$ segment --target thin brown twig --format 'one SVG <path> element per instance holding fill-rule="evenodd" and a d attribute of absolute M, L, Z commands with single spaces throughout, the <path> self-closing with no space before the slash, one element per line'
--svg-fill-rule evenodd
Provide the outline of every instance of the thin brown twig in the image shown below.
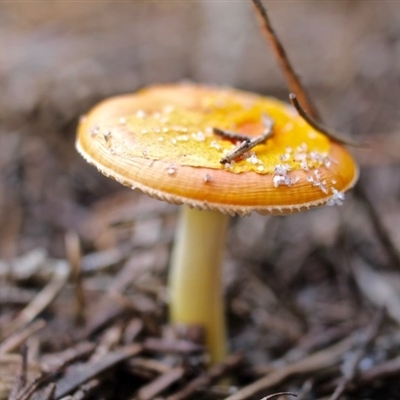
<path fill-rule="evenodd" d="M 55 396 L 56 384 L 52 382 L 52 383 L 49 384 L 45 391 L 43 395 L 43 400 L 54 400 Z"/>
<path fill-rule="evenodd" d="M 307 379 L 303 384 L 298 394 L 297 395 L 297 400 L 303 400 L 307 399 L 311 397 L 311 391 L 314 385 L 314 381 L 311 379 Z"/>
<path fill-rule="evenodd" d="M 355 337 L 351 336 L 334 345 L 306 357 L 301 360 L 269 374 L 254 382 L 249 385 L 244 387 L 232 395 L 223 400 L 246 400 L 255 396 L 261 392 L 268 390 L 294 375 L 310 373 L 336 365 L 339 361 L 343 353 L 353 346 L 355 342 Z"/>
<path fill-rule="evenodd" d="M 367 147 L 365 144 L 359 143 L 336 132 L 334 132 L 312 118 L 301 105 L 297 98 L 297 97 L 294 93 L 290 93 L 289 96 L 290 101 L 296 109 L 299 114 L 310 126 L 330 139 L 336 142 L 350 146 L 357 147 Z"/>
<path fill-rule="evenodd" d="M 50 305 L 64 287 L 68 280 L 69 275 L 69 271 L 67 267 L 61 264 L 59 269 L 55 271 L 52 279 L 36 296 L 20 313 L 9 326 L 5 331 L 4 337 L 6 337 L 30 323 L 42 312 Z"/>
<path fill-rule="evenodd" d="M 306 91 L 294 69 L 288 57 L 284 48 L 276 34 L 272 26 L 265 8 L 260 0 L 251 0 L 256 11 L 258 17 L 260 21 L 263 32 L 269 43 L 274 53 L 281 70 L 286 80 L 289 87 L 289 90 L 297 95 L 307 111 L 315 119 L 320 120 L 318 112 L 316 108 L 312 103 Z"/>
<path fill-rule="evenodd" d="M 267 396 L 261 399 L 262 400 L 269 400 L 274 398 L 277 397 L 285 395 L 297 397 L 298 395 L 296 393 L 288 392 L 279 392 Z"/>
<path fill-rule="evenodd" d="M 29 384 L 24 387 L 22 391 L 18 394 L 18 396 L 16 400 L 29 400 L 40 385 L 47 381 L 50 377 L 50 375 L 48 374 L 41 374 L 36 378 Z"/>
<path fill-rule="evenodd" d="M 75 286 L 76 316 L 75 314 L 76 323 L 83 324 L 85 321 L 85 307 L 86 303 L 85 294 L 82 282 L 82 260 L 80 240 L 78 234 L 70 230 L 65 236 L 65 248 L 67 259 L 70 265 L 72 278 L 74 282 Z"/>
<path fill-rule="evenodd" d="M 262 29 L 266 37 L 272 48 L 281 70 L 285 78 L 291 92 L 290 99 L 292 103 L 296 108 L 299 113 L 308 124 L 334 141 L 343 144 L 356 147 L 368 147 L 364 144 L 361 144 L 327 128 L 320 124 L 321 118 L 315 106 L 312 102 L 288 58 L 285 50 L 274 30 L 269 19 L 266 9 L 260 0 L 251 0 L 253 4 L 261 23 Z M 299 101 L 295 98 L 298 97 Z"/>
<path fill-rule="evenodd" d="M 95 344 L 89 342 L 81 341 L 75 345 L 63 351 L 46 355 L 41 358 L 41 367 L 43 371 L 54 374 L 55 372 L 60 370 L 73 363 L 73 362 L 87 358 L 92 355 L 95 350 L 96 346 Z"/>
<path fill-rule="evenodd" d="M 153 358 L 136 357 L 125 364 L 127 364 L 127 368 L 146 371 L 159 374 L 163 374 L 171 370 L 173 367 L 163 362 Z"/>
<path fill-rule="evenodd" d="M 130 346 L 126 346 L 115 351 L 108 353 L 103 357 L 95 362 L 87 363 L 78 367 L 70 369 L 62 378 L 57 381 L 56 398 L 60 398 L 69 394 L 80 387 L 83 384 L 95 378 L 102 373 L 118 364 L 139 354 L 143 349 L 143 347 L 139 345 L 132 345 Z"/>
<path fill-rule="evenodd" d="M 205 350 L 204 346 L 193 343 L 189 341 L 183 340 L 172 340 L 168 339 L 156 338 L 149 337 L 143 342 L 143 346 L 146 351 L 151 351 L 163 353 L 191 354 L 201 353 Z"/>
<path fill-rule="evenodd" d="M 338 384 L 335 390 L 331 396 L 329 400 L 338 400 L 343 393 L 345 392 L 347 387 L 355 378 L 358 370 L 359 364 L 366 352 L 368 347 L 373 343 L 377 336 L 383 323 L 386 312 L 384 308 L 381 308 L 375 318 L 367 329 L 359 345 L 359 347 L 356 351 L 354 357 L 348 370 L 344 375 Z"/>
<path fill-rule="evenodd" d="M 207 387 L 211 384 L 216 381 L 223 376 L 240 365 L 243 360 L 243 356 L 240 354 L 234 354 L 223 361 L 213 366 L 207 371 L 203 374 L 199 376 L 191 381 L 178 392 L 168 397 L 167 400 L 185 400 L 190 398 L 198 391 Z"/>
<path fill-rule="evenodd" d="M 72 362 L 84 356 L 88 355 L 88 353 L 93 351 L 94 346 L 88 343 L 80 343 L 74 348 L 68 349 L 64 352 L 59 354 L 60 358 L 58 358 L 50 370 L 47 366 L 48 370 L 33 380 L 30 384 L 25 387 L 16 400 L 28 400 L 33 396 L 34 400 L 42 399 L 50 400 L 60 397 L 55 396 L 55 385 L 51 384 L 41 390 L 40 386 L 47 383 L 51 380 L 58 374 L 65 369 L 66 366 Z M 76 397 L 76 399 L 82 399 L 86 397 L 84 395 L 80 397 Z M 82 390 L 86 387 L 84 384 Z M 86 395 L 87 390 L 85 392 Z"/>
<path fill-rule="evenodd" d="M 396 268 L 400 269 L 400 254 L 396 246 L 390 236 L 380 217 L 376 208 L 365 191 L 364 186 L 361 181 L 355 188 L 355 192 L 358 197 L 362 200 L 362 203 L 368 214 L 371 220 L 373 228 L 378 238 L 381 243 L 385 248 L 389 256 L 391 262 Z"/>
<path fill-rule="evenodd" d="M 347 391 L 352 392 L 364 386 L 371 385 L 371 383 L 394 377 L 399 376 L 400 372 L 400 357 L 396 357 L 396 358 L 383 362 L 380 364 L 364 371 L 360 371 L 357 377 L 354 381 L 350 383 Z M 331 391 L 339 384 L 340 378 L 330 382 L 322 387 L 322 391 L 323 393 Z"/>
<path fill-rule="evenodd" d="M 11 352 L 16 349 L 31 336 L 46 326 L 46 322 L 41 319 L 32 323 L 22 330 L 13 334 L 3 341 L 0 345 L 0 354 L 3 354 Z"/>
<path fill-rule="evenodd" d="M 373 382 L 387 378 L 400 375 L 400 357 L 390 360 L 368 370 L 361 372 L 360 375 L 356 381 L 357 386 L 362 386 L 367 385 Z"/>
<path fill-rule="evenodd" d="M 90 362 L 96 361 L 100 359 L 110 352 L 113 349 L 117 346 L 120 341 L 122 336 L 123 328 L 121 324 L 116 323 L 111 326 L 105 330 L 100 339 L 94 353 L 90 356 Z"/>
<path fill-rule="evenodd" d="M 100 383 L 100 379 L 93 379 L 82 385 L 81 386 L 79 390 L 73 394 L 71 400 L 83 400 L 87 398 L 92 392 L 96 390 Z"/>
<path fill-rule="evenodd" d="M 94 350 L 93 346 L 89 343 L 78 343 L 75 348 L 71 348 L 59 354 L 59 356 L 54 364 L 52 368 L 47 368 L 48 370 L 44 372 L 23 388 L 16 400 L 29 400 L 34 394 L 34 399 L 42 399 L 45 395 L 47 388 L 42 391 L 39 389 L 41 385 L 45 384 L 52 380 L 58 374 L 66 368 L 70 363 L 88 355 L 88 354 Z"/>
<path fill-rule="evenodd" d="M 28 346 L 25 344 L 23 344 L 21 350 L 21 355 L 22 359 L 21 364 L 21 373 L 20 377 L 21 387 L 23 387 L 26 385 L 27 379 L 28 359 Z"/>
<path fill-rule="evenodd" d="M 21 348 L 21 361 L 18 373 L 17 374 L 15 381 L 9 396 L 9 400 L 14 400 L 18 398 L 18 395 L 25 386 L 26 385 L 27 377 L 27 366 L 28 352 L 28 348 L 26 344 L 24 344 Z"/>
<path fill-rule="evenodd" d="M 153 380 L 149 384 L 142 386 L 138 392 L 137 397 L 140 400 L 151 400 L 155 398 L 159 394 L 178 381 L 183 377 L 185 373 L 185 369 L 182 367 L 176 367 L 164 373 Z"/>

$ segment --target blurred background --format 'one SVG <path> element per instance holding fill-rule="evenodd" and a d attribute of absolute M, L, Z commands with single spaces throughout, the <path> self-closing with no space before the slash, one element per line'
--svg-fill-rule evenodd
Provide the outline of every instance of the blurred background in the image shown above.
<path fill-rule="evenodd" d="M 103 177 L 79 157 L 73 147 L 78 118 L 97 102 L 108 96 L 133 91 L 150 84 L 185 80 L 237 87 L 287 99 L 287 88 L 261 32 L 250 1 L 168 1 L 94 2 L 0 2 L 0 260 L 5 263 L 24 260 L 29 256 L 66 259 L 65 236 L 72 232 L 78 237 L 83 254 L 83 272 L 88 275 L 87 287 L 93 291 L 104 291 L 114 272 L 135 261 L 137 275 L 149 268 L 163 285 L 177 208 L 145 197 Z M 227 258 L 226 291 L 230 300 L 228 310 L 234 334 L 233 346 L 244 349 L 257 360 L 265 361 L 269 357 L 257 349 L 273 349 L 277 354 L 310 332 L 318 332 L 335 325 L 349 331 L 366 323 L 376 306 L 390 303 L 390 316 L 399 323 L 400 263 L 400 173 L 400 3 L 395 1 L 265 1 L 271 20 L 293 63 L 328 125 L 371 145 L 368 149 L 351 149 L 361 164 L 361 179 L 358 189 L 350 194 L 342 207 L 326 208 L 285 218 L 253 216 L 233 221 Z M 389 299 L 374 289 L 373 282 L 382 281 L 391 288 Z M 88 279 L 97 267 L 112 273 L 98 281 Z M 258 328 L 250 331 L 239 330 L 244 320 Z M 89 256 L 100 252 L 103 258 L 94 265 Z M 150 253 L 150 260 L 141 258 Z"/>
<path fill-rule="evenodd" d="M 203 1 L 62 2 L 8 2 L 0 4 L 0 116 L 1 120 L 0 153 L 0 228 L 1 234 L 0 257 L 9 258 L 40 244 L 59 256 L 63 253 L 56 239 L 67 229 L 82 229 L 82 216 L 94 200 L 123 189 L 97 174 L 76 155 L 73 144 L 77 119 L 99 100 L 117 93 L 130 92 L 149 84 L 184 80 L 234 86 L 288 99 L 285 83 L 260 30 L 251 5 L 246 1 Z M 399 129 L 400 37 L 400 6 L 398 2 L 384 1 L 266 1 L 273 23 L 294 65 L 329 125 L 362 140 L 378 134 L 377 154 L 368 150 L 360 155 L 361 162 L 369 165 L 377 159 L 379 170 L 392 162 L 379 152 L 386 144 L 380 140 L 397 140 L 395 133 Z M 390 143 L 385 150 L 397 160 L 398 150 Z M 390 178 L 388 185 L 395 186 Z M 393 197 L 386 195 L 386 201 Z"/>

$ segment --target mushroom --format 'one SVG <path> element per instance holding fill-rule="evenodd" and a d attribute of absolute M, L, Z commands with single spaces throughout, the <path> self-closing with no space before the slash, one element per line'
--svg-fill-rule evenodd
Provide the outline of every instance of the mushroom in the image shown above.
<path fill-rule="evenodd" d="M 212 364 L 225 358 L 227 350 L 221 282 L 221 270 L 229 215 L 247 215 L 254 211 L 260 214 L 289 214 L 325 204 L 341 204 L 345 192 L 353 186 L 358 176 L 358 169 L 353 159 L 346 149 L 310 127 L 291 106 L 277 100 L 238 90 L 197 85 L 187 83 L 183 84 L 153 86 L 132 94 L 115 97 L 102 102 L 81 119 L 78 131 L 76 146 L 81 155 L 102 173 L 133 189 L 138 189 L 152 197 L 182 206 L 170 267 L 169 289 L 170 293 L 170 315 L 173 323 L 201 325 L 204 329 Z M 272 136 L 258 141 L 254 147 L 247 150 L 246 143 L 265 134 L 266 120 L 272 122 L 270 127 Z M 237 151 L 244 144 L 244 151 Z"/>

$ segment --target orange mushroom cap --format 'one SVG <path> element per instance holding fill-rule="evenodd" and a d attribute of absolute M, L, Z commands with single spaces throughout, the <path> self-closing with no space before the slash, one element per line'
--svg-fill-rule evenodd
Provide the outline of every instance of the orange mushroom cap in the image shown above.
<path fill-rule="evenodd" d="M 120 96 L 103 101 L 80 120 L 76 145 L 78 150 L 87 161 L 95 166 L 104 174 L 131 188 L 136 188 L 153 197 L 177 204 L 184 204 L 201 209 L 216 210 L 226 213 L 244 215 L 255 211 L 262 214 L 284 214 L 304 210 L 317 205 L 341 203 L 344 192 L 353 186 L 358 176 L 358 168 L 352 157 L 344 147 L 332 141 L 309 126 L 291 106 L 277 100 L 238 90 L 203 86 L 191 84 L 153 86 L 133 94 Z M 213 128 L 237 132 L 250 138 L 259 136 L 264 130 L 263 119 L 266 114 L 273 122 L 273 136 L 230 163 L 221 164 L 221 159 L 238 144 L 213 132 Z"/>

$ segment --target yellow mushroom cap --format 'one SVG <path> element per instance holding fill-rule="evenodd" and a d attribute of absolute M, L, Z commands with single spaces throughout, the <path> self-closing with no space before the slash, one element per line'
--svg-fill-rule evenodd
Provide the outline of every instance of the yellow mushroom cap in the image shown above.
<path fill-rule="evenodd" d="M 304 210 L 317 205 L 341 203 L 344 192 L 353 186 L 358 176 L 358 167 L 346 149 L 313 129 L 301 118 L 291 106 L 277 100 L 238 90 L 187 84 L 153 86 L 133 94 L 114 97 L 102 102 L 81 119 L 76 144 L 78 150 L 87 161 L 95 166 L 104 174 L 131 188 L 136 188 L 153 197 L 178 204 L 184 204 L 201 209 L 216 210 L 226 213 L 244 215 L 254 211 L 264 214 L 284 214 Z M 273 122 L 273 136 L 264 143 L 260 144 L 230 163 L 221 164 L 221 159 L 238 145 L 231 140 L 215 135 L 213 128 L 237 132 L 251 138 L 259 136 L 265 129 L 263 118 L 266 114 Z"/>

